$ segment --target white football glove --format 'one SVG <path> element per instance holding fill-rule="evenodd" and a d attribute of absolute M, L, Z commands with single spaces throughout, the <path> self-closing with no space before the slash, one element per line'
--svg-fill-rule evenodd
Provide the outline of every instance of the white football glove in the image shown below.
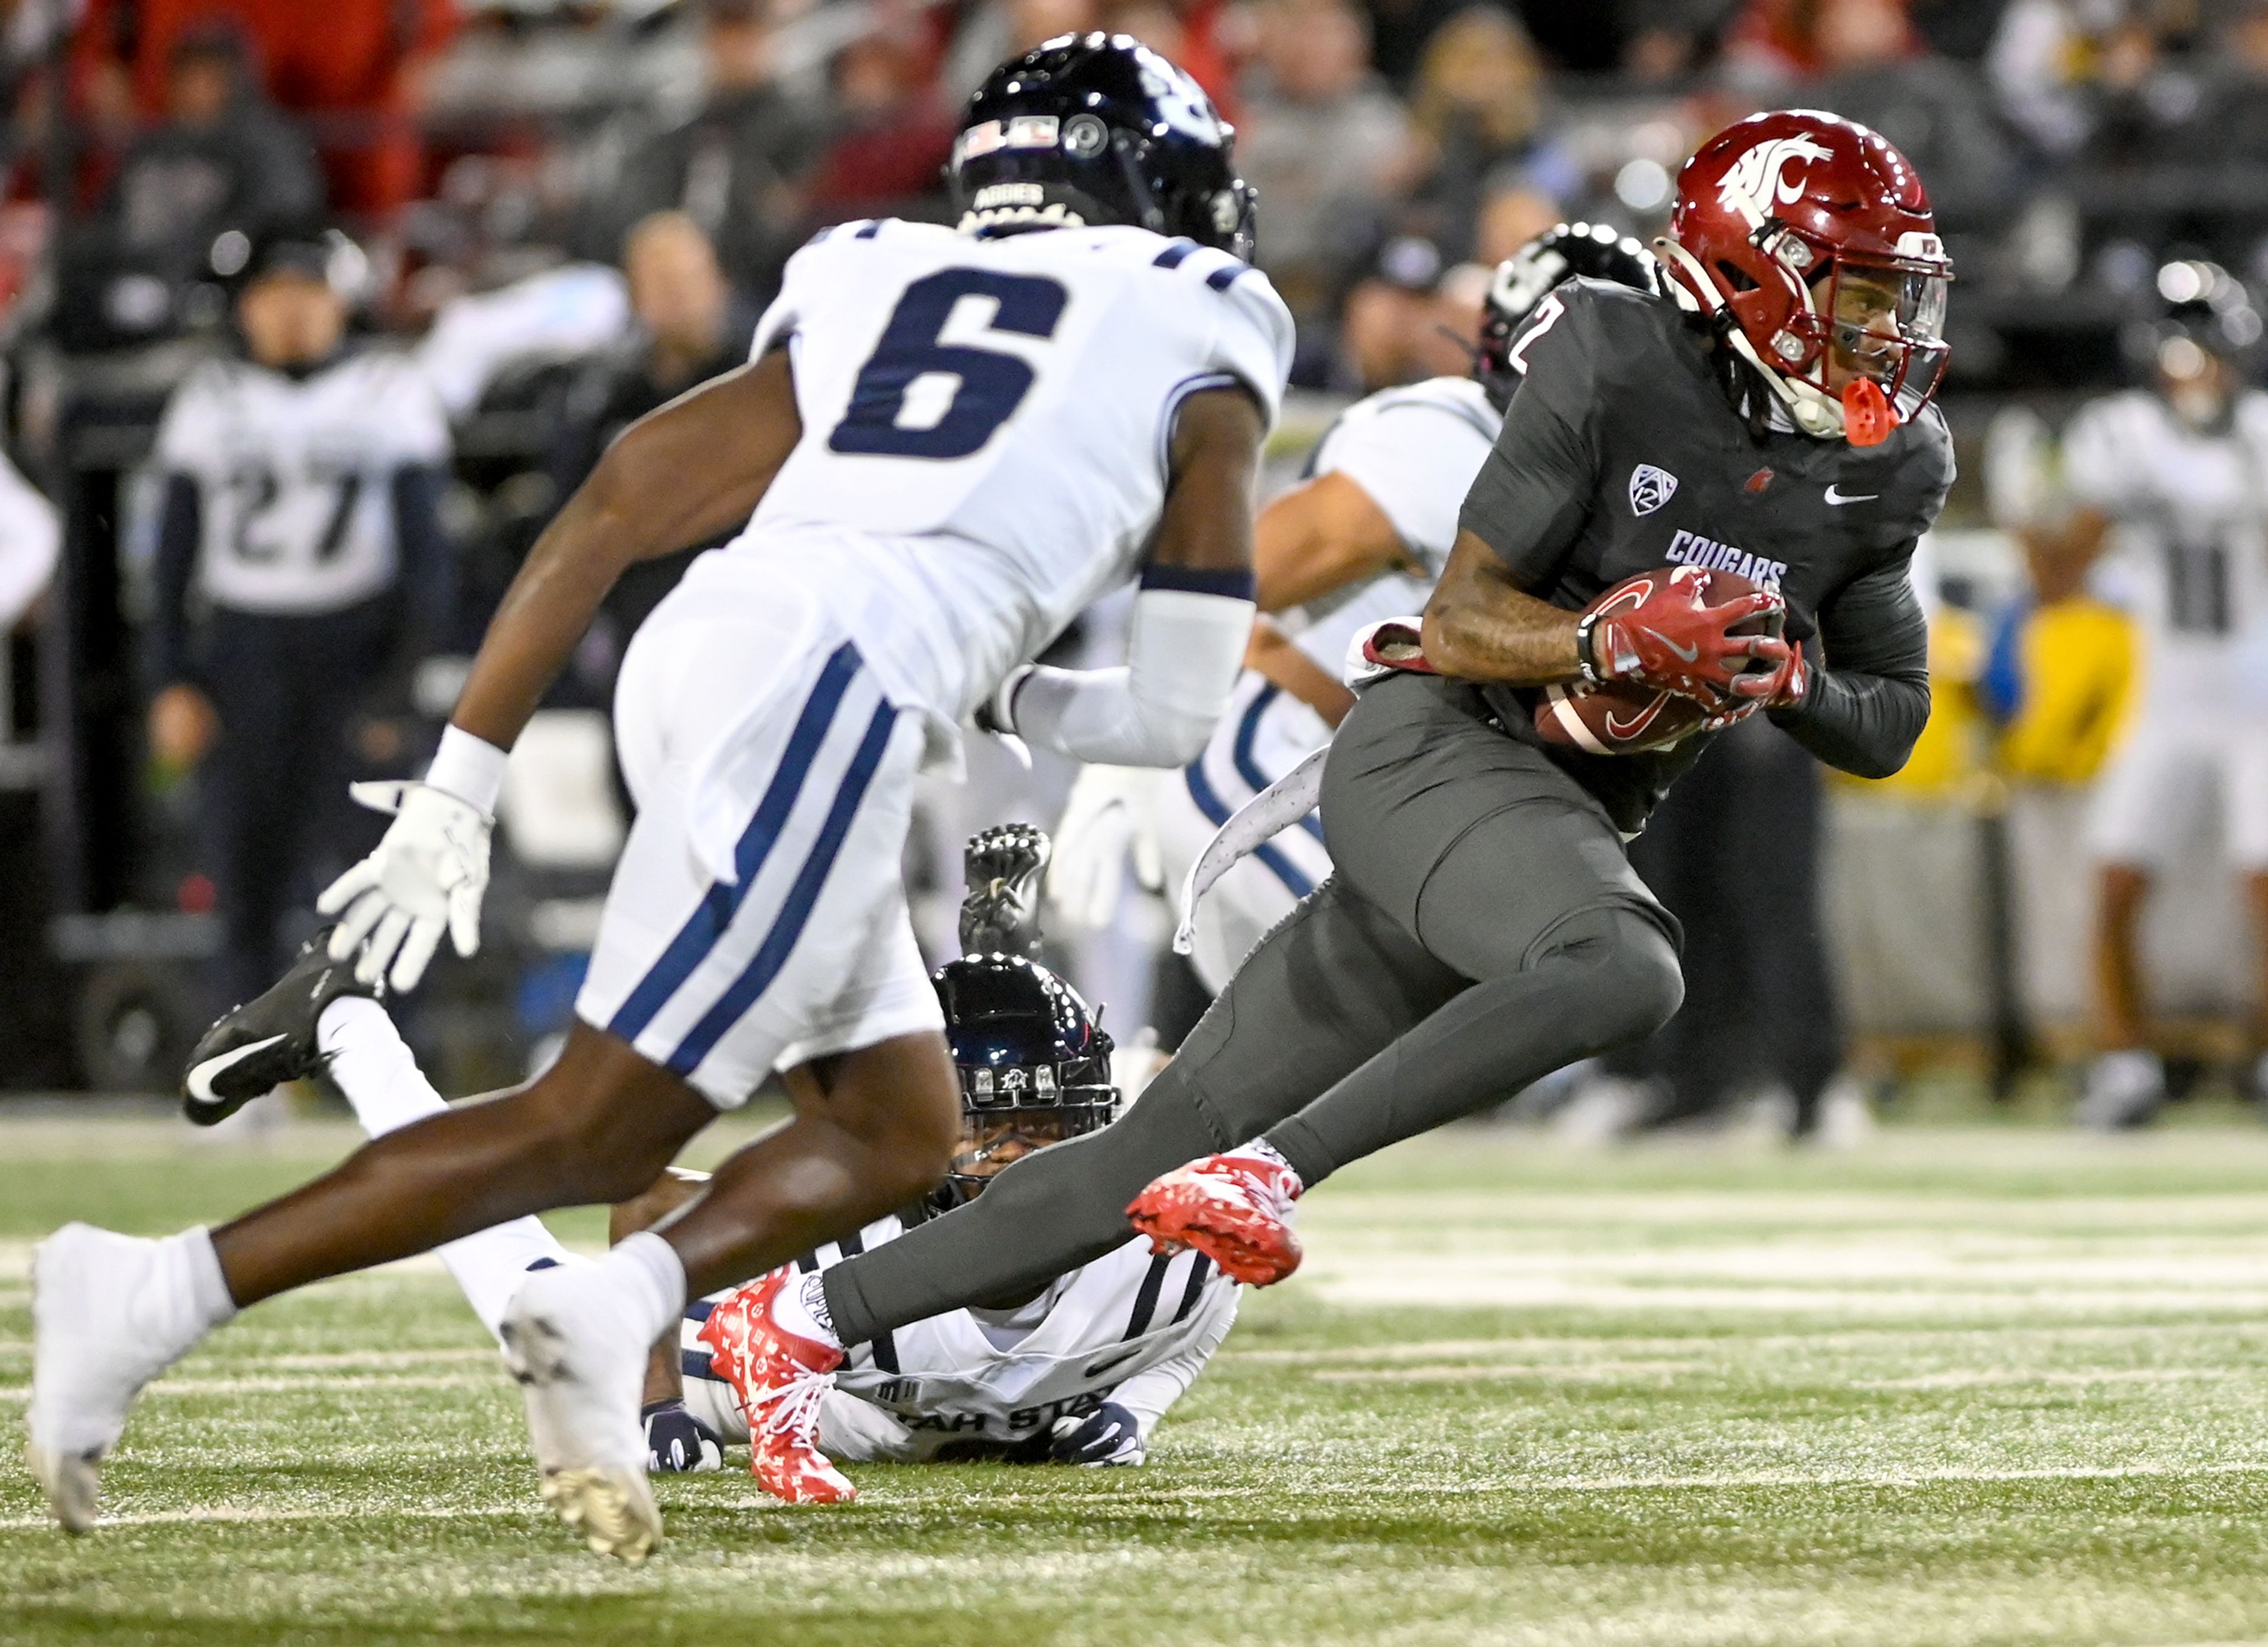
<path fill-rule="evenodd" d="M 317 908 L 325 915 L 343 915 L 331 937 L 328 954 L 342 962 L 365 945 L 355 969 L 357 981 L 374 987 L 383 975 L 394 991 L 407 992 L 418 984 L 446 928 L 458 955 L 468 958 L 478 950 L 480 908 L 488 879 L 492 817 L 456 797 L 423 783 L 374 782 L 352 784 L 350 794 L 361 805 L 397 815 L 375 852 L 331 883 L 318 900 Z"/>
<path fill-rule="evenodd" d="M 1130 856 L 1138 881 L 1150 891 L 1162 890 L 1164 876 L 1153 821 L 1153 789 L 1172 775 L 1160 769 L 1089 764 L 1075 782 L 1053 835 L 1054 855 L 1047 875 L 1048 904 L 1060 921 L 1094 931 L 1108 928 L 1116 912 Z"/>

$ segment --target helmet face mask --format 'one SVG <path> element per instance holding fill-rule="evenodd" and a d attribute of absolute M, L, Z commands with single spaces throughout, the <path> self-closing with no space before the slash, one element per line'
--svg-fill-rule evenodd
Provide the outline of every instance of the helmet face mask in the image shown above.
<path fill-rule="evenodd" d="M 1681 173 L 1670 236 L 1658 242 L 1684 306 L 1712 318 L 1727 346 L 1756 369 L 1804 433 L 1871 444 L 1921 411 L 1936 392 L 1948 353 L 1943 336 L 1946 291 L 1953 273 L 1919 180 L 1901 154 L 1879 135 L 1838 117 L 1812 111 L 1782 111 L 1739 121 L 1702 145 Z M 1846 408 L 1871 398 L 1890 415 L 1846 422 Z"/>
<path fill-rule="evenodd" d="M 1193 239 L 1248 260 L 1253 246 L 1256 195 L 1233 168 L 1233 131 L 1189 75 L 1128 36 L 1097 33 L 1059 36 L 996 70 L 969 101 L 946 171 L 963 232 L 997 234 L 1066 226 L 1126 224 Z"/>
<path fill-rule="evenodd" d="M 946 1018 L 946 1033 L 961 1092 L 962 1136 L 937 1205 L 955 1206 L 981 1193 L 994 1174 L 1027 1153 L 1105 1127 L 1116 1114 L 1119 1095 L 1110 1078 L 1111 1042 L 1074 990 L 1055 974 L 1025 958 L 997 953 L 966 956 L 939 969 L 933 977 Z"/>
<path fill-rule="evenodd" d="M 1897 408 L 1901 422 L 1917 413 L 1934 394 L 1948 352 L 1942 336 L 1948 278 L 1911 268 L 1866 263 L 1830 257 L 1827 277 L 1807 289 L 1805 309 L 1790 319 L 1781 335 L 1796 339 L 1806 347 L 1799 357 L 1776 345 L 1786 372 L 1838 399 L 1851 382 L 1862 378 L 1874 383 Z"/>

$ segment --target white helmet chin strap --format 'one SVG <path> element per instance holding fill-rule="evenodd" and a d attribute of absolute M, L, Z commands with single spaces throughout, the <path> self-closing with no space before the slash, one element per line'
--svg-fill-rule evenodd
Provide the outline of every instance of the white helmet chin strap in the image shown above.
<path fill-rule="evenodd" d="M 1842 438 L 1846 433 L 1842 404 L 1815 386 L 1786 376 L 1762 357 L 1739 324 L 1727 329 L 1729 345 L 1758 371 L 1786 408 L 1795 426 L 1805 434 L 1821 439 Z M 1688 277 L 1668 283 L 1682 308 L 1714 317 L 1724 311 L 1723 298 L 1704 268 L 1686 248 L 1668 236 L 1655 238 L 1652 246 L 1665 262 L 1677 265 Z"/>

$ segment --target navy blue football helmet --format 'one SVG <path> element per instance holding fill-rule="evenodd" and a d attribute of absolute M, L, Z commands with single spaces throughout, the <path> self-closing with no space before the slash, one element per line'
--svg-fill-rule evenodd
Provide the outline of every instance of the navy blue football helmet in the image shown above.
<path fill-rule="evenodd" d="M 986 235 L 1068 225 L 1129 224 L 1191 239 L 1249 260 L 1254 234 L 1255 192 L 1233 171 L 1233 129 L 1220 119 L 1203 90 L 1185 72 L 1128 36 L 1098 33 L 1057 37 L 995 70 L 968 104 L 947 167 L 947 178 L 962 230 Z"/>
<path fill-rule="evenodd" d="M 1658 290 L 1658 261 L 1639 242 L 1606 224 L 1562 224 L 1529 241 L 1496 269 L 1486 295 L 1475 375 L 1495 408 L 1505 410 L 1520 379 L 1520 370 L 1507 359 L 1512 338 L 1553 289 L 1570 277 L 1585 276 L 1611 281 L 1649 292 Z"/>
<path fill-rule="evenodd" d="M 999 1165 L 992 1158 L 1008 1142 L 1020 1145 L 1017 1155 L 1101 1129 L 1116 1116 L 1119 1096 L 1111 1080 L 1112 1042 L 1071 984 L 1027 957 L 994 952 L 956 959 L 933 973 L 961 1092 L 963 1134 L 949 1173 L 932 1205 L 946 1209 L 975 1197 Z"/>

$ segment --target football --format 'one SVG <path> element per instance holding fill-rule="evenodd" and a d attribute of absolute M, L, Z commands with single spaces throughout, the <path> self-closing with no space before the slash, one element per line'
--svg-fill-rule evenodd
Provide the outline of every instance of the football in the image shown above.
<path fill-rule="evenodd" d="M 1668 747 L 1697 731 L 1713 710 L 1697 701 L 1661 688 L 1617 681 L 1594 686 L 1581 681 L 1549 685 L 1538 695 L 1534 710 L 1535 726 L 1544 742 L 1601 755 L 1625 754 Z M 1705 573 L 1701 597 L 1705 605 L 1719 605 L 1761 587 L 1738 573 L 1719 570 Z M 1749 619 L 1729 631 L 1734 634 L 1779 634 L 1783 614 L 1773 613 Z M 1769 667 L 1759 662 L 1751 668 Z"/>

